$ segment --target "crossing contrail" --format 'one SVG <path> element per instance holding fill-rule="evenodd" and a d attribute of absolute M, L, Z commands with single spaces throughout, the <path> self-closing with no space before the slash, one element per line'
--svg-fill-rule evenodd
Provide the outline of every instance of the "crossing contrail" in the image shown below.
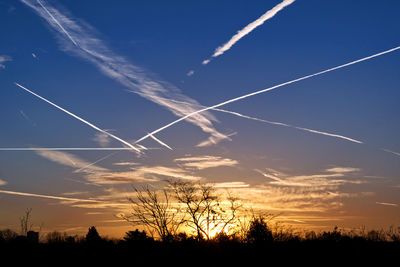
<path fill-rule="evenodd" d="M 79 57 L 91 63 L 99 69 L 101 73 L 118 82 L 129 89 L 129 91 L 137 94 L 153 102 L 166 108 L 179 118 L 192 112 L 198 109 L 199 103 L 193 99 L 181 93 L 181 90 L 175 86 L 165 81 L 158 78 L 153 74 L 129 62 L 126 58 L 115 53 L 99 38 L 94 33 L 93 28 L 88 24 L 79 19 L 74 18 L 66 12 L 61 13 L 60 11 L 43 0 L 19 0 L 34 10 L 39 16 L 43 18 L 58 35 L 63 50 L 70 52 Z M 228 138 L 216 130 L 213 123 L 218 121 L 212 114 L 206 112 L 195 116 L 190 116 L 189 122 L 199 127 L 205 132 L 209 134 L 211 139 L 218 141 Z M 182 107 L 171 100 L 183 100 L 192 104 L 190 106 Z M 162 96 L 168 100 L 157 101 L 157 96 Z"/>
<path fill-rule="evenodd" d="M 217 48 L 211 58 L 204 60 L 202 63 L 204 65 L 208 64 L 211 60 L 211 59 L 219 56 L 226 52 L 228 50 L 241 39 L 245 36 L 249 34 L 251 32 L 256 28 L 260 26 L 266 21 L 272 18 L 273 17 L 280 11 L 287 6 L 288 6 L 294 2 L 296 1 L 294 0 L 284 0 L 284 1 L 280 3 L 264 14 L 261 17 L 247 25 L 247 26 L 237 32 L 228 42 Z"/>
<path fill-rule="evenodd" d="M 128 142 L 112 134 L 111 134 L 104 130 L 87 121 L 76 115 L 61 107 L 33 92 L 21 85 L 15 82 L 16 85 L 26 91 L 44 101 L 50 104 L 60 110 L 75 118 L 96 130 L 111 137 L 112 138 L 122 143 L 135 151 L 140 153 L 140 150 Z"/>
<path fill-rule="evenodd" d="M 243 99 L 263 93 L 285 86 L 294 83 L 327 73 L 333 71 L 353 65 L 370 59 L 390 53 L 399 50 L 400 46 L 378 53 L 356 60 L 334 67 L 312 74 L 305 76 L 286 82 L 264 89 L 247 94 L 228 100 L 212 106 L 206 107 L 190 113 L 170 123 L 163 126 L 158 129 L 153 131 L 154 132 L 149 133 L 136 141 L 135 144 L 157 133 L 170 127 L 179 122 L 197 114 L 223 106 Z"/>

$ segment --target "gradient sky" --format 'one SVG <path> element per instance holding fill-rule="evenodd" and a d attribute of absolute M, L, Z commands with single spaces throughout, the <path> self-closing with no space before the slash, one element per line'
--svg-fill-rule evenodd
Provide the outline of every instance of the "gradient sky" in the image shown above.
<path fill-rule="evenodd" d="M 206 66 L 201 63 L 240 30 L 283 1 L 118 1 L 28 0 L 24 1 L 0 0 L 0 148 L 103 147 L 124 147 L 121 143 L 99 132 L 16 86 L 16 82 L 104 130 L 132 143 L 148 133 L 198 109 L 343 64 L 400 46 L 400 2 L 393 0 L 376 1 L 366 0 L 297 0 L 245 36 L 223 54 L 213 59 Z M 18 219 L 26 208 L 32 208 L 33 223 L 37 226 L 43 222 L 43 229 L 82 233 L 91 225 L 96 225 L 102 235 L 119 236 L 131 227 L 116 218 L 116 214 L 127 211 L 127 197 L 132 191 L 132 186 L 148 184 L 161 187 L 164 178 L 199 179 L 213 183 L 222 190 L 228 188 L 256 210 L 281 214 L 278 219 L 299 228 L 323 229 L 335 226 L 380 228 L 400 224 L 400 122 L 399 88 L 400 50 L 229 104 L 220 108 L 254 118 L 291 125 L 299 128 L 270 124 L 216 111 L 206 111 L 156 134 L 171 150 L 150 138 L 139 144 L 153 149 L 139 154 L 129 151 L 0 151 L 0 228 L 18 229 Z M 320 132 L 339 135 L 343 138 L 325 135 Z M 361 145 L 344 137 L 362 141 Z M 86 166 L 105 157 L 95 165 Z M 43 7 L 54 17 L 49 17 Z"/>

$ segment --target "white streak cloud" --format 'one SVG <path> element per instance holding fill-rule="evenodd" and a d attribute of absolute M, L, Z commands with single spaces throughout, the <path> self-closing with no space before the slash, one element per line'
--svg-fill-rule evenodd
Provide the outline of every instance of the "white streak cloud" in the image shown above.
<path fill-rule="evenodd" d="M 227 51 L 242 38 L 250 33 L 255 29 L 260 26 L 266 21 L 272 18 L 273 17 L 280 11 L 287 6 L 288 6 L 294 2 L 296 1 L 294 0 L 284 0 L 273 8 L 262 15 L 261 17 L 249 24 L 245 27 L 237 32 L 228 42 L 217 48 L 212 56 L 212 58 L 218 57 L 219 56 L 223 54 Z M 208 59 L 203 61 L 202 64 L 205 65 L 209 63 L 211 59 L 211 58 Z"/>
<path fill-rule="evenodd" d="M 0 186 L 6 185 L 7 183 L 7 182 L 1 179 L 0 180 Z"/>

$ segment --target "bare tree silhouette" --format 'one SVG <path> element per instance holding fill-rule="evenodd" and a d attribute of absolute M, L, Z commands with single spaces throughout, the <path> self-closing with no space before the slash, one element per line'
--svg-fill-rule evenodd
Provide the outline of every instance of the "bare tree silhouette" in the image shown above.
<path fill-rule="evenodd" d="M 208 240 L 216 234 L 220 232 L 224 232 L 229 226 L 233 225 L 237 218 L 237 211 L 241 206 L 239 199 L 228 193 L 228 198 L 226 199 L 230 204 L 226 207 L 222 204 L 222 200 L 212 185 L 199 182 L 195 183 L 186 181 L 169 181 L 169 184 L 173 191 L 178 202 L 184 206 L 188 219 L 185 220 L 187 226 L 193 229 L 196 233 L 198 239 L 202 239 L 204 238 Z"/>
<path fill-rule="evenodd" d="M 33 225 L 31 222 L 31 216 L 32 208 L 28 208 L 27 210 L 26 208 L 25 214 L 21 217 L 20 218 L 21 235 L 22 235 L 26 236 L 28 232 L 32 230 Z"/>
<path fill-rule="evenodd" d="M 154 238 L 154 233 L 164 241 L 167 241 L 177 234 L 178 230 L 184 221 L 182 214 L 179 208 L 171 202 L 172 196 L 167 190 L 150 190 L 149 187 L 145 187 L 140 190 L 134 188 L 136 194 L 136 198 L 131 198 L 127 199 L 133 204 L 131 214 L 127 216 L 123 214 L 121 217 L 127 221 L 134 225 L 141 225 L 145 227 Z"/>

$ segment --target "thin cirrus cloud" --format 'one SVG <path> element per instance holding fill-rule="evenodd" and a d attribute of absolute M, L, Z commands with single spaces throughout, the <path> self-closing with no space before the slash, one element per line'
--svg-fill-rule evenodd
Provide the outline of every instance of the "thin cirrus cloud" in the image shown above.
<path fill-rule="evenodd" d="M 359 180 L 345 179 L 346 175 L 349 176 L 354 172 L 358 172 L 361 170 L 357 168 L 338 167 L 325 170 L 326 173 L 322 173 L 306 175 L 290 175 L 268 168 L 264 171 L 256 170 L 265 177 L 271 180 L 268 184 L 289 187 L 310 187 L 329 188 L 333 188 L 337 189 L 339 186 L 347 184 L 360 184 L 365 183 L 365 181 Z"/>
<path fill-rule="evenodd" d="M 0 55 L 0 69 L 4 69 L 6 68 L 5 63 L 6 62 L 12 61 L 12 58 L 10 56 L 4 55 Z"/>
<path fill-rule="evenodd" d="M 154 166 L 149 166 L 137 164 L 133 165 L 119 165 L 127 168 L 125 170 L 115 171 L 102 167 L 96 165 L 98 162 L 103 160 L 104 158 L 91 163 L 69 153 L 59 151 L 37 150 L 36 153 L 46 159 L 59 164 L 73 168 L 75 173 L 81 173 L 86 181 L 92 184 L 99 185 L 109 185 L 124 184 L 136 182 L 156 182 L 170 178 L 196 181 L 201 179 L 201 177 L 192 174 L 191 172 L 178 167 Z M 110 155 L 105 156 L 109 157 Z"/>
<path fill-rule="evenodd" d="M 64 13 L 49 5 L 43 1 L 25 0 L 20 0 L 25 4 L 31 8 L 41 17 L 56 31 L 65 51 L 71 52 L 95 65 L 102 73 L 118 82 L 128 88 L 133 92 L 169 110 L 174 114 L 179 117 L 192 113 L 198 109 L 199 103 L 196 101 L 182 94 L 178 88 L 164 81 L 151 77 L 153 75 L 130 63 L 123 57 L 116 54 L 107 47 L 102 40 L 98 38 L 93 34 L 94 30 L 91 26 Z M 186 117 L 187 121 L 199 127 L 211 137 L 216 142 L 228 138 L 223 134 L 218 132 L 213 125 L 213 121 L 218 121 L 211 113 L 204 113 Z M 189 103 L 192 105 L 182 106 L 171 100 L 177 100 Z M 145 139 L 151 136 L 146 135 Z"/>
<path fill-rule="evenodd" d="M 381 205 L 387 206 L 398 207 L 399 205 L 394 203 L 382 202 L 376 202 L 376 204 Z"/>
<path fill-rule="evenodd" d="M 7 182 L 1 179 L 0 180 L 0 186 L 6 185 L 7 183 Z"/>
<path fill-rule="evenodd" d="M 174 160 L 176 162 L 181 166 L 185 168 L 195 169 L 197 170 L 201 170 L 209 168 L 224 167 L 232 167 L 238 165 L 238 161 L 232 159 L 219 157 L 217 156 L 201 156 L 197 157 L 192 157 L 178 158 Z"/>
<path fill-rule="evenodd" d="M 216 49 L 213 55 L 209 58 L 203 61 L 202 64 L 204 65 L 208 64 L 211 60 L 213 58 L 215 58 L 223 54 L 227 51 L 241 39 L 250 33 L 258 27 L 262 25 L 266 21 L 274 17 L 276 14 L 287 6 L 291 5 L 296 0 L 284 0 L 284 1 L 280 3 L 262 15 L 261 17 L 247 25 L 247 26 L 240 30 L 227 42 L 221 46 Z"/>

